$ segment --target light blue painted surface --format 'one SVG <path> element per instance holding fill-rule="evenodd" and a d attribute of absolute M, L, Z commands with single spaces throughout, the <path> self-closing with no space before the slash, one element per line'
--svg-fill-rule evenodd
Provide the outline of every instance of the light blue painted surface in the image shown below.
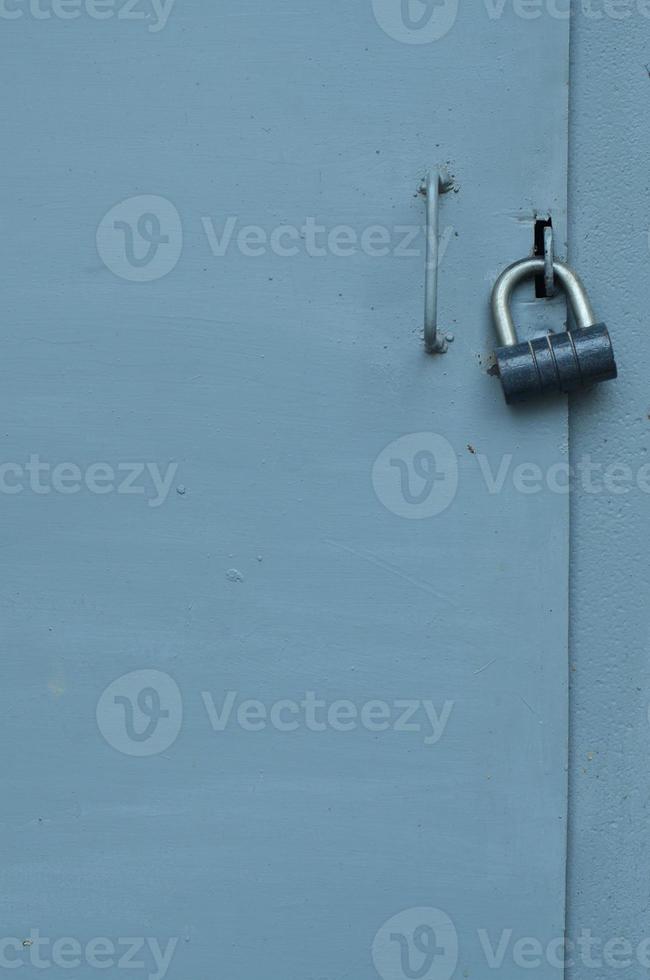
<path fill-rule="evenodd" d="M 504 454 L 545 468 L 566 459 L 566 406 L 560 401 L 512 413 L 487 370 L 492 338 L 487 299 L 496 272 L 531 249 L 533 211 L 552 210 L 560 246 L 565 238 L 567 24 L 549 17 L 535 24 L 506 11 L 498 23 L 462 8 L 449 35 L 427 46 L 401 44 L 379 29 L 369 4 L 317 3 L 274 9 L 260 0 L 229 9 L 179 1 L 163 31 L 149 32 L 144 22 L 21 19 L 3 24 L 3 72 L 15 95 L 4 108 L 3 272 L 4 460 L 23 467 L 4 476 L 19 481 L 30 453 L 51 464 L 152 463 L 142 496 L 92 492 L 4 495 L 4 716 L 10 723 L 11 751 L 5 758 L 2 927 L 6 936 L 74 937 L 85 946 L 94 937 L 178 940 L 168 977 L 356 978 L 395 977 L 392 931 L 406 936 L 428 916 L 417 911 L 380 932 L 398 912 L 434 906 L 452 919 L 460 947 L 456 976 L 480 976 L 486 969 L 477 930 L 550 940 L 562 933 L 564 893 L 568 516 L 566 495 L 487 491 L 480 465 L 496 470 Z M 205 223 L 300 227 L 309 216 L 327 228 L 385 226 L 421 225 L 424 208 L 416 188 L 428 165 L 448 158 L 460 190 L 443 201 L 442 228 L 452 228 L 441 275 L 441 319 L 457 336 L 445 358 L 426 358 L 421 350 L 423 255 L 402 257 L 310 255 L 245 257 L 236 247 L 215 258 L 206 240 Z M 430 699 L 437 712 L 452 704 L 441 740 L 426 744 L 430 731 L 281 731 L 211 730 L 202 691 L 220 705 L 229 690 L 269 705 L 313 691 L 329 703 Z M 181 215 L 184 242 L 174 269 L 153 283 L 126 281 L 105 265 L 138 279 L 149 267 L 124 264 L 123 230 L 112 223 L 138 217 L 127 208 L 102 221 L 113 205 L 137 195 L 162 195 Z M 410 520 L 419 505 L 398 494 L 398 471 L 429 445 L 424 431 L 449 440 L 451 457 L 436 462 L 459 477 L 458 493 L 442 515 Z M 179 684 L 183 718 L 169 686 L 157 690 L 168 713 L 150 742 L 127 739 L 124 710 L 141 689 L 139 676 L 113 689 L 115 679 L 143 669 L 163 672 Z M 560 304 L 519 305 L 524 323 L 562 323 Z M 159 507 L 151 476 L 165 473 L 178 463 Z M 499 976 L 520 975 L 509 950 Z M 432 976 L 443 980 L 452 942 L 446 954 Z M 172 222 L 169 248 L 181 244 Z"/>
<path fill-rule="evenodd" d="M 648 370 L 650 289 L 648 275 L 648 113 L 650 86 L 647 67 L 650 21 L 632 4 L 623 19 L 576 17 L 573 27 L 570 212 L 571 257 L 589 277 L 594 304 L 612 329 L 621 379 L 584 401 L 576 399 L 571 409 L 571 451 L 574 465 L 588 457 L 602 469 L 594 473 L 595 493 L 577 488 L 572 501 L 572 624 L 571 635 L 572 739 L 570 795 L 571 829 L 568 932 L 572 938 L 589 929 L 598 943 L 591 955 L 602 967 L 589 966 L 579 950 L 569 975 L 574 980 L 603 975 L 635 978 L 648 974 L 639 945 L 650 936 L 648 867 L 648 723 L 650 626 L 648 611 L 648 493 L 640 490 L 636 479 L 648 461 L 650 399 L 648 393 Z M 614 464 L 622 464 L 635 476 L 632 482 L 623 479 L 624 495 L 603 491 L 603 471 Z M 631 949 L 612 947 L 619 966 L 615 970 L 605 962 L 605 945 L 620 936 Z"/>

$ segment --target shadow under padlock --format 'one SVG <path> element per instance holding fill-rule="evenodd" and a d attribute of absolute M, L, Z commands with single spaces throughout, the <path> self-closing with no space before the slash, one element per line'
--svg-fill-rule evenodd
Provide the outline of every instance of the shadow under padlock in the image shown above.
<path fill-rule="evenodd" d="M 511 311 L 511 301 L 514 288 L 523 281 L 545 271 L 545 260 L 541 258 L 525 258 L 508 267 L 497 280 L 492 295 L 492 313 L 500 345 L 495 351 L 496 364 L 507 404 L 514 403 L 552 391 L 567 393 L 617 378 L 617 368 L 609 332 L 605 324 L 597 322 L 586 291 L 577 274 L 567 265 L 558 261 L 553 261 L 553 273 L 566 295 L 576 325 L 563 333 L 550 333 L 526 342 L 519 342 Z"/>

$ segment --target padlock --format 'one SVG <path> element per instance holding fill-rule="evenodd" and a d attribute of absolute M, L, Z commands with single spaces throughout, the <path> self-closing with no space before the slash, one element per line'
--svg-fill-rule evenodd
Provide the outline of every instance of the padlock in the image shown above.
<path fill-rule="evenodd" d="M 515 263 L 505 270 L 496 282 L 492 296 L 492 311 L 497 335 L 501 345 L 494 352 L 506 402 L 513 403 L 549 391 L 569 392 L 617 377 L 617 368 L 609 332 L 605 324 L 597 322 L 586 291 L 577 274 L 567 265 L 558 261 L 553 262 L 554 275 L 566 294 L 575 322 L 575 327 L 561 333 L 551 333 L 527 342 L 519 342 L 510 307 L 513 289 L 522 281 L 544 271 L 545 263 L 543 258 L 528 258 Z"/>

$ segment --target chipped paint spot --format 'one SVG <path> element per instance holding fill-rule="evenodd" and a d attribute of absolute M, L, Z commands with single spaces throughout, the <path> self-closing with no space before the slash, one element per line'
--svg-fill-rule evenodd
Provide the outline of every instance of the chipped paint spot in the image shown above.
<path fill-rule="evenodd" d="M 48 683 L 48 688 L 50 692 L 53 696 L 57 698 L 61 696 L 65 693 L 65 685 L 62 679 L 58 678 L 52 678 Z"/>

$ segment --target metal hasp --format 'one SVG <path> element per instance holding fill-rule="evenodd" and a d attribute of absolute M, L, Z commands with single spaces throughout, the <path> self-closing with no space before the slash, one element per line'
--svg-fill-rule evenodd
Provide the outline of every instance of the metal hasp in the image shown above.
<path fill-rule="evenodd" d="M 425 348 L 428 353 L 443 353 L 447 351 L 447 339 L 437 328 L 437 303 L 439 252 L 439 195 L 450 190 L 451 184 L 447 173 L 435 167 L 428 173 L 424 186 L 427 201 L 426 212 L 426 249 L 424 337 Z"/>
<path fill-rule="evenodd" d="M 545 270 L 544 274 L 545 284 L 545 293 L 548 298 L 553 298 L 556 294 L 554 270 L 554 237 L 552 225 L 544 228 L 544 250 Z"/>
<path fill-rule="evenodd" d="M 564 263 L 553 260 L 553 272 L 555 280 L 565 292 L 575 321 L 575 327 L 560 334 L 550 334 L 525 342 L 519 342 L 510 307 L 513 289 L 524 280 L 546 271 L 545 258 L 526 258 L 508 267 L 497 280 L 492 295 L 492 312 L 498 339 L 501 345 L 494 351 L 506 402 L 511 403 L 550 391 L 569 392 L 617 377 L 617 369 L 609 333 L 604 323 L 597 323 L 586 290 L 576 273 Z"/>

